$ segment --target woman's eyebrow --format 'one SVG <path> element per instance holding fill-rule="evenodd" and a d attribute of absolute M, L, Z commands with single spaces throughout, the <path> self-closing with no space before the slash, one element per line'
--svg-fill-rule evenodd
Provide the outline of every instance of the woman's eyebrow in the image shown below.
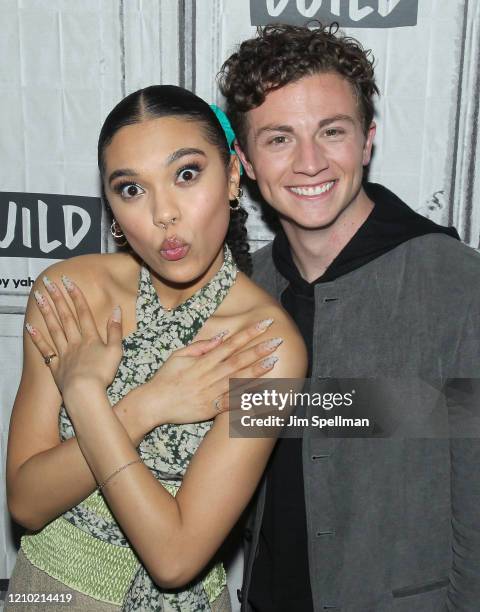
<path fill-rule="evenodd" d="M 182 157 L 194 154 L 200 155 L 206 158 L 206 154 L 203 150 L 196 148 L 180 148 L 167 157 L 166 164 L 167 166 L 170 165 Z M 108 180 L 109 184 L 117 178 L 124 176 L 134 177 L 139 175 L 135 170 L 128 168 L 123 168 L 115 170 L 111 173 Z"/>
<path fill-rule="evenodd" d="M 137 174 L 134 170 L 127 168 L 123 168 L 125 169 L 118 169 L 114 171 L 110 174 L 109 178 L 108 180 L 110 186 L 112 182 L 114 179 L 124 176 L 137 176 Z"/>
<path fill-rule="evenodd" d="M 185 156 L 194 154 L 201 155 L 206 158 L 206 154 L 203 150 L 195 148 L 180 148 L 174 152 L 167 158 L 166 163 L 167 166 L 175 162 L 180 158 Z"/>

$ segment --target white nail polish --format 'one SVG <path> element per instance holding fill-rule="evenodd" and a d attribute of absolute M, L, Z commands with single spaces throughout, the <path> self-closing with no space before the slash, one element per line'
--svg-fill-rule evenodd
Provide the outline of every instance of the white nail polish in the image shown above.
<path fill-rule="evenodd" d="M 121 321 L 121 311 L 120 306 L 116 305 L 113 309 L 111 318 L 113 322 L 120 323 Z"/>
<path fill-rule="evenodd" d="M 35 336 L 36 335 L 36 331 L 34 327 L 27 322 L 26 324 L 25 322 L 25 327 L 27 331 L 31 336 Z"/>
<path fill-rule="evenodd" d="M 73 291 L 74 287 L 74 285 L 72 281 L 65 275 L 62 275 L 61 279 L 63 284 L 64 284 L 66 290 L 69 292 Z"/>
<path fill-rule="evenodd" d="M 263 343 L 262 344 L 264 348 L 272 350 L 276 348 L 283 342 L 283 338 L 273 338 L 268 340 Z"/>
<path fill-rule="evenodd" d="M 279 359 L 277 356 L 271 356 L 264 359 L 260 362 L 260 366 L 265 369 L 270 369 L 276 364 Z"/>
<path fill-rule="evenodd" d="M 219 340 L 223 338 L 227 335 L 229 334 L 229 330 L 223 330 L 211 338 L 211 341 L 214 341 Z"/>
<path fill-rule="evenodd" d="M 47 305 L 45 298 L 40 292 L 36 290 L 34 293 L 34 296 L 39 306 L 44 307 Z"/>
<path fill-rule="evenodd" d="M 258 322 L 256 325 L 257 330 L 261 331 L 266 329 L 273 323 L 273 319 L 269 318 L 270 319 L 265 319 Z"/>
<path fill-rule="evenodd" d="M 57 289 L 56 285 L 50 281 L 50 280 L 47 276 L 43 276 L 42 280 L 47 290 L 51 293 L 56 293 Z"/>

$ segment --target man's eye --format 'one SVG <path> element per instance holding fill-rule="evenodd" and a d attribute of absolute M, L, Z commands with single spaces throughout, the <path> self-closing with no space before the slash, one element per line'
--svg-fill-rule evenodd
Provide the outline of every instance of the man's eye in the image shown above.
<path fill-rule="evenodd" d="M 281 135 L 273 137 L 269 142 L 270 142 L 270 144 L 284 144 L 287 140 L 286 136 L 282 135 Z"/>
<path fill-rule="evenodd" d="M 123 199 L 131 199 L 146 192 L 137 184 L 133 183 L 125 183 L 119 185 L 115 188 L 115 192 L 119 194 Z"/>
<path fill-rule="evenodd" d="M 199 167 L 195 165 L 192 165 L 187 167 L 181 168 L 177 173 L 177 182 L 183 183 L 187 183 L 193 181 L 198 175 L 200 171 Z"/>
<path fill-rule="evenodd" d="M 337 128 L 327 128 L 329 129 L 325 130 L 325 135 L 331 137 L 341 136 L 343 134 L 343 130 L 341 130 Z"/>

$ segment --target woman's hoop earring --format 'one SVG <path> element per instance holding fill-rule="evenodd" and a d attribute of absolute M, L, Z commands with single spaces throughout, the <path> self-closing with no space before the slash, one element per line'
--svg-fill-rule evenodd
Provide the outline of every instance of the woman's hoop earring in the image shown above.
<path fill-rule="evenodd" d="M 238 190 L 236 195 L 233 200 L 234 204 L 235 205 L 232 205 L 231 201 L 229 205 L 230 207 L 230 211 L 235 212 L 240 211 L 238 210 L 242 209 L 241 200 L 243 196 L 243 189 L 240 187 L 238 187 Z"/>
<path fill-rule="evenodd" d="M 120 246 L 125 246 L 127 243 L 125 236 L 122 231 L 115 218 L 112 222 L 110 229 L 111 233 L 113 237 L 116 241 L 121 240 L 123 237 L 124 241 L 120 243 L 116 243 Z"/>

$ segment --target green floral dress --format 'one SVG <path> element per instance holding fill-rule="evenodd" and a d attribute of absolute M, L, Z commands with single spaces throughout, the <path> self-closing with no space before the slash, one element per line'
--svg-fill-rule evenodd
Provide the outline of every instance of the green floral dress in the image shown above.
<path fill-rule="evenodd" d="M 155 585 L 135 554 L 99 492 L 95 491 L 81 503 L 65 513 L 37 534 L 22 537 L 22 549 L 33 564 L 69 586 L 98 599 L 120 605 L 123 611 L 197 612 L 210 611 L 210 603 L 220 594 L 227 581 L 222 564 L 216 565 L 202 580 L 194 581 L 184 589 L 166 592 Z M 152 283 L 150 272 L 145 266 L 141 267 L 136 306 L 137 329 L 123 340 L 123 356 L 114 380 L 107 391 L 110 402 L 114 405 L 131 390 L 149 380 L 162 365 L 173 351 L 191 343 L 204 324 L 220 305 L 235 281 L 237 270 L 229 250 L 225 246 L 224 263 L 218 273 L 200 290 L 177 308 L 168 311 L 162 307 Z M 192 424 L 159 426 L 146 435 L 138 448 L 141 459 L 159 481 L 172 495 L 176 494 L 186 470 L 195 452 L 212 425 L 212 421 Z M 63 405 L 59 417 L 59 428 L 62 441 L 76 435 Z"/>

